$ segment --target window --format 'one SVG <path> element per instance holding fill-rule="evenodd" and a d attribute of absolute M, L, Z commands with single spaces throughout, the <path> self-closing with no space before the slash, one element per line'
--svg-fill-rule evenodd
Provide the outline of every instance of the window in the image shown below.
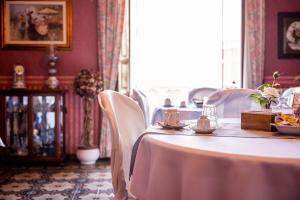
<path fill-rule="evenodd" d="M 174 103 L 178 103 L 186 98 L 188 90 L 198 87 L 213 87 L 217 88 L 228 87 L 235 81 L 238 87 L 241 82 L 241 0 L 212 0 L 203 2 L 196 0 L 177 1 L 171 0 L 131 0 L 130 5 L 130 81 L 131 87 L 137 87 L 147 93 L 152 104 L 162 104 L 164 98 L 169 97 L 174 99 Z"/>

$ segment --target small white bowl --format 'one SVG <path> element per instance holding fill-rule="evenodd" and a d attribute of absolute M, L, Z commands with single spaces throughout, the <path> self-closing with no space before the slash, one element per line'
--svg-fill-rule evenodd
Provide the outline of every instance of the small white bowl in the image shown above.
<path fill-rule="evenodd" d="M 212 134 L 216 129 L 215 128 L 203 129 L 199 128 L 196 126 L 192 127 L 191 129 L 197 133 L 202 134 Z"/>

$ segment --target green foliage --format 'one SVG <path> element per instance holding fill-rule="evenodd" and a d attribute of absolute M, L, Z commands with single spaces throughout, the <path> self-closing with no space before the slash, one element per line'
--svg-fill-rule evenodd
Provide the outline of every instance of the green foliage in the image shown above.
<path fill-rule="evenodd" d="M 256 102 L 262 106 L 262 107 L 267 108 L 268 108 L 268 106 L 269 100 L 261 95 L 262 94 L 252 94 L 249 96 L 255 100 L 255 102 Z"/>
<path fill-rule="evenodd" d="M 258 91 L 259 90 L 263 92 L 265 88 L 272 87 L 272 85 L 268 83 L 266 83 L 262 84 L 262 85 L 258 87 Z"/>
<path fill-rule="evenodd" d="M 270 95 L 270 89 L 265 90 L 267 89 L 265 88 L 270 88 L 275 89 L 278 85 L 279 87 L 279 83 L 276 83 L 276 78 L 277 80 L 280 76 L 280 73 L 277 71 L 276 70 L 273 74 L 273 80 L 272 84 L 268 83 L 265 83 L 258 87 L 259 93 L 251 94 L 250 97 L 252 98 L 259 104 L 264 108 L 269 109 L 271 105 L 271 103 L 277 103 L 277 95 L 272 94 L 272 92 Z"/>

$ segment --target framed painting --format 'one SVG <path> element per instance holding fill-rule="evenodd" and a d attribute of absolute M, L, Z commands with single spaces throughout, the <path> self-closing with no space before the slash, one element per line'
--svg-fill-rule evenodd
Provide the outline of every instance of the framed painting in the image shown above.
<path fill-rule="evenodd" d="M 54 45 L 59 48 L 71 49 L 72 40 L 72 9 L 71 0 L 1 0 L 1 34 L 2 40 L 1 47 L 4 49 L 36 49 L 49 47 L 49 45 Z"/>
<path fill-rule="evenodd" d="M 300 12 L 285 12 L 281 13 L 278 13 L 278 57 L 281 58 L 285 59 L 292 58 L 300 58 Z"/>

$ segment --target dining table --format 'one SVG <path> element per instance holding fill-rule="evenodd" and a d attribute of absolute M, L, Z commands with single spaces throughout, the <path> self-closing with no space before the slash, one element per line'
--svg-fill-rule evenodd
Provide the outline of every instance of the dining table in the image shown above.
<path fill-rule="evenodd" d="M 151 125 L 154 125 L 158 123 L 158 122 L 162 122 L 164 119 L 164 113 L 169 109 L 175 109 L 179 112 L 179 116 L 181 120 L 193 120 L 197 119 L 201 116 L 202 112 L 202 108 L 195 107 L 191 106 L 182 107 L 170 106 L 172 107 L 163 106 L 159 106 L 154 109 L 151 120 Z"/>
<path fill-rule="evenodd" d="M 199 134 L 194 132 L 191 125 L 179 130 L 166 129 L 156 126 L 150 126 L 140 138 L 136 150 L 133 165 L 130 188 L 130 192 L 139 200 L 221 200 L 300 200 L 300 137 L 293 135 L 286 135 L 275 132 L 270 132 L 240 129 L 240 119 L 222 121 L 219 119 L 218 127 L 212 134 Z"/>

